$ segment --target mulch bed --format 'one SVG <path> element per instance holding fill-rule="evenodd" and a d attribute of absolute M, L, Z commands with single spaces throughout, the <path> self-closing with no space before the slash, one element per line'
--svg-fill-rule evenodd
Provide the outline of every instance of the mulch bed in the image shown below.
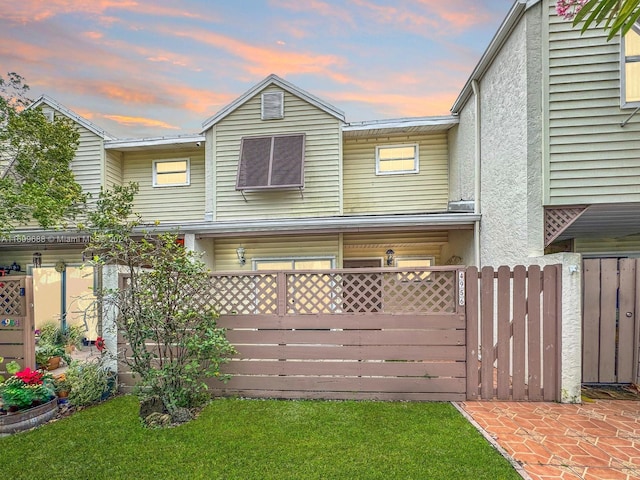
<path fill-rule="evenodd" d="M 640 386 L 636 384 L 601 384 L 597 385 L 582 385 L 582 397 L 588 399 L 596 400 L 597 399 L 622 400 L 629 400 L 640 401 Z"/>

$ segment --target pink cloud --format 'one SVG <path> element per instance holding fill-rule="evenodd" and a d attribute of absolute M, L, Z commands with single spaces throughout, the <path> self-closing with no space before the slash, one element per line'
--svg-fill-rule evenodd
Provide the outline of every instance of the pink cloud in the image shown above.
<path fill-rule="evenodd" d="M 70 13 L 82 13 L 97 16 L 106 16 L 106 11 L 120 10 L 156 16 L 163 16 L 177 18 L 208 18 L 199 11 L 188 11 L 180 7 L 169 7 L 155 2 L 151 5 L 143 1 L 121 0 L 49 0 L 45 2 L 41 0 L 22 0 L 13 4 L 9 12 L 3 12 L 3 17 L 15 23 L 25 24 L 35 22 L 40 22 L 49 18 Z M 106 22 L 113 22 L 114 18 L 105 17 Z"/>
<path fill-rule="evenodd" d="M 276 71 L 280 76 L 294 73 L 310 73 L 327 72 L 345 63 L 343 59 L 335 55 L 291 52 L 287 52 L 280 48 L 272 48 L 253 45 L 216 33 L 199 29 L 189 30 L 167 30 L 163 33 L 169 33 L 182 38 L 186 38 L 218 48 L 244 61 L 240 67 L 253 74 L 262 76 Z"/>

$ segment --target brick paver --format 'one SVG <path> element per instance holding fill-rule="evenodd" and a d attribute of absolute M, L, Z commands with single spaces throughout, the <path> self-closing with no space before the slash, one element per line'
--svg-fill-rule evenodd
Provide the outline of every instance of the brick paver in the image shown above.
<path fill-rule="evenodd" d="M 580 405 L 530 402 L 463 402 L 458 405 L 510 456 L 521 465 L 531 480 L 561 479 L 566 480 L 625 480 L 640 479 L 640 402 L 624 400 L 597 400 Z"/>

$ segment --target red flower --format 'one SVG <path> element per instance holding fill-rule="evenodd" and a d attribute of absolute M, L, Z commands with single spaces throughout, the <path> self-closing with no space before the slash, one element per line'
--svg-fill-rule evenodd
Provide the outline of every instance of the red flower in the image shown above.
<path fill-rule="evenodd" d="M 106 348 L 105 342 L 103 338 L 101 337 L 97 337 L 97 338 L 95 341 L 95 345 L 97 349 L 101 352 Z"/>
<path fill-rule="evenodd" d="M 23 370 L 16 373 L 15 376 L 21 380 L 26 384 L 35 385 L 39 385 L 43 383 L 42 378 L 43 374 L 38 371 L 32 370 L 28 367 Z"/>

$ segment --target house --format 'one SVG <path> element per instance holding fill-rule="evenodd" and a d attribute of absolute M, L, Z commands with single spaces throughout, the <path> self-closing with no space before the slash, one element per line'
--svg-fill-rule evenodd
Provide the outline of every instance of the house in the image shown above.
<path fill-rule="evenodd" d="M 479 219 L 470 201 L 450 201 L 448 131 L 459 123 L 455 116 L 415 118 L 346 123 L 344 112 L 275 75 L 269 76 L 203 123 L 202 133 L 184 136 L 118 140 L 46 96 L 36 102 L 47 115 L 64 115 L 75 120 L 81 132 L 80 147 L 72 166 L 79 182 L 95 195 L 100 188 L 137 182 L 140 189 L 134 207 L 145 224 L 159 222 L 161 230 L 180 232 L 189 248 L 203 252 L 203 259 L 212 271 L 428 266 L 474 261 L 473 233 Z M 73 324 L 86 305 L 72 305 L 93 286 L 92 272 L 82 268 L 82 251 L 87 238 L 74 232 L 45 232 L 25 228 L 5 240 L 0 255 L 4 262 L 15 262 L 28 272 L 35 263 L 42 267 L 33 270 L 35 281 L 36 326 L 60 315 Z"/>
<path fill-rule="evenodd" d="M 180 232 L 187 247 L 201 252 L 213 272 L 294 269 L 322 269 L 372 267 L 403 267 L 454 264 L 488 266 L 563 262 L 562 375 L 572 387 L 566 396 L 579 399 L 582 338 L 581 257 L 638 257 L 640 252 L 640 169 L 639 146 L 640 114 L 639 33 L 633 29 L 625 38 L 608 41 L 600 29 L 592 29 L 583 34 L 555 14 L 555 0 L 516 1 L 454 103 L 449 116 L 410 118 L 349 123 L 340 109 L 272 74 L 202 123 L 202 131 L 194 135 L 117 140 L 46 96 L 37 101 L 50 114 L 74 118 L 83 135 L 74 168 L 89 191 L 135 181 L 141 186 L 134 208 L 146 223 L 160 222 L 160 228 Z M 91 272 L 83 272 L 74 284 L 73 269 L 82 265 L 82 237 L 27 229 L 7 239 L 0 250 L 0 265 L 16 262 L 25 269 L 37 262 L 43 264 L 35 284 L 50 295 L 89 288 Z M 626 364 L 632 365 L 628 380 L 638 379 L 638 328 L 632 310 L 630 336 L 612 324 L 595 330 L 619 333 L 608 337 L 631 339 L 631 345 L 610 350 L 631 352 Z M 68 315 L 74 308 L 36 299 L 36 317 L 49 318 L 57 310 Z M 602 358 L 602 350 L 595 353 L 585 348 L 584 358 Z"/>

